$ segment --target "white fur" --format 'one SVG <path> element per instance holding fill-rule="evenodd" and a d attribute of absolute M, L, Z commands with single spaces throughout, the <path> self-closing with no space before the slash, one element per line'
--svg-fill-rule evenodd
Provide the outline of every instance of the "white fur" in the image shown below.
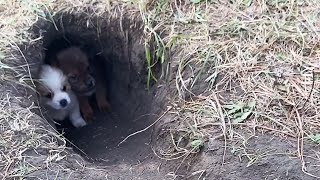
<path fill-rule="evenodd" d="M 64 75 L 60 70 L 47 65 L 43 65 L 41 70 L 40 73 L 40 80 L 43 84 L 44 85 L 53 92 L 53 96 L 54 95 L 51 101 L 47 101 L 47 105 L 48 105 L 57 110 L 62 109 L 68 107 L 61 107 L 60 102 L 61 100 L 66 99 L 68 104 L 70 104 L 70 98 L 68 93 L 62 91 L 63 86 L 65 81 L 66 81 L 66 77 Z"/>
<path fill-rule="evenodd" d="M 77 127 L 82 127 L 86 125 L 85 120 L 81 116 L 80 112 L 79 103 L 75 94 L 70 90 L 64 92 L 62 89 L 66 80 L 66 76 L 62 72 L 60 69 L 54 68 L 48 65 L 43 65 L 39 74 L 40 82 L 46 87 L 54 93 L 52 99 L 44 98 L 46 97 L 41 97 L 41 104 L 45 106 L 48 114 L 52 119 L 56 120 L 61 121 L 68 117 L 73 125 L 73 126 Z M 67 104 L 64 108 L 60 105 L 60 101 L 64 99 L 67 100 Z"/>

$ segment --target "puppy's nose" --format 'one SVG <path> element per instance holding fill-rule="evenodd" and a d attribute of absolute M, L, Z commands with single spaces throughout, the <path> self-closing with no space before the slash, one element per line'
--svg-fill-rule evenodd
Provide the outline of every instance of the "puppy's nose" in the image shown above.
<path fill-rule="evenodd" d="M 61 107 L 66 107 L 68 103 L 66 99 L 62 99 L 59 103 L 60 103 Z"/>
<path fill-rule="evenodd" d="M 94 81 L 95 80 L 91 79 L 87 81 L 87 86 L 89 87 L 93 87 L 94 85 Z"/>

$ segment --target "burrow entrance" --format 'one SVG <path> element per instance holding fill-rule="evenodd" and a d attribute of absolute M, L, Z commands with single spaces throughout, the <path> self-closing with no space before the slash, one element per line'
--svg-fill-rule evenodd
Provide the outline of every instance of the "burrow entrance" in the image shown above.
<path fill-rule="evenodd" d="M 166 99 L 165 87 L 159 88 L 154 83 L 148 92 L 146 89 L 147 75 L 147 70 L 144 45 L 141 22 L 137 22 L 133 19 L 120 19 L 108 17 L 89 17 L 86 15 L 64 14 L 58 14 L 54 17 L 55 23 L 42 22 L 38 24 L 34 30 L 38 35 L 42 33 L 43 39 L 44 55 L 48 55 L 55 48 L 61 48 L 72 45 L 85 44 L 108 59 L 109 71 L 106 76 L 108 83 L 108 98 L 112 108 L 112 114 L 100 113 L 95 106 L 95 115 L 96 119 L 89 125 L 80 129 L 73 128 L 68 121 L 58 126 L 59 130 L 63 131 L 64 136 L 75 146 L 71 145 L 74 150 L 89 160 L 107 165 L 123 163 L 128 163 L 133 164 L 153 157 L 153 153 L 151 149 L 152 137 L 152 128 L 149 129 L 130 138 L 125 142 L 119 145 L 124 138 L 133 133 L 146 127 L 157 119 Z M 155 65 L 153 71 L 157 73 L 157 68 Z"/>

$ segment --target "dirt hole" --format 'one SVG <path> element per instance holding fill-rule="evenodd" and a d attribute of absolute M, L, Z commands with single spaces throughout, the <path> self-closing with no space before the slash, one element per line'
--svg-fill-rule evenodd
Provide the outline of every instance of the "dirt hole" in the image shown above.
<path fill-rule="evenodd" d="M 73 149 L 89 160 L 107 165 L 112 165 L 122 163 L 136 163 L 152 157 L 151 145 L 152 141 L 152 128 L 146 131 L 130 138 L 125 142 L 120 145 L 119 144 L 125 137 L 139 130 L 143 129 L 156 120 L 165 101 L 166 94 L 163 87 L 159 89 L 154 83 L 149 91 L 146 90 L 147 74 L 144 43 L 143 38 L 141 22 L 137 22 L 133 19 L 126 19 L 112 18 L 107 16 L 101 17 L 89 17 L 85 15 L 65 14 L 58 14 L 54 17 L 55 23 L 40 22 L 35 26 L 34 31 L 43 36 L 43 46 L 47 55 L 56 48 L 63 48 L 67 46 L 76 45 L 80 43 L 88 46 L 96 52 L 101 54 L 109 60 L 109 72 L 106 72 L 106 79 L 109 83 L 108 96 L 113 112 L 108 114 L 100 113 L 95 106 L 95 115 L 96 119 L 89 125 L 80 129 L 75 129 L 67 121 L 58 127 L 69 141 L 77 147 Z M 62 39 L 65 41 L 59 41 L 56 39 Z"/>

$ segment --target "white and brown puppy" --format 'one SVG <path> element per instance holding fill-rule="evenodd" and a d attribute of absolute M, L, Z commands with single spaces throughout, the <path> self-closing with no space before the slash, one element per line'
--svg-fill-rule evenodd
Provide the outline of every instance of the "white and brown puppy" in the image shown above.
<path fill-rule="evenodd" d="M 103 56 L 94 54 L 89 57 L 89 53 L 84 51 L 82 48 L 76 46 L 72 46 L 61 50 L 52 56 L 48 56 L 45 61 L 48 65 L 59 68 L 67 77 L 70 84 L 72 90 L 76 95 L 79 101 L 81 111 L 85 120 L 89 121 L 94 119 L 94 112 L 89 100 L 94 94 L 96 101 L 99 108 L 102 112 L 107 112 L 111 110 L 110 104 L 107 100 L 107 84 L 105 79 L 106 67 L 106 60 Z"/>
<path fill-rule="evenodd" d="M 78 128 L 86 125 L 85 120 L 81 116 L 80 112 L 79 103 L 76 96 L 72 91 L 68 82 L 67 78 L 60 69 L 47 65 L 42 65 L 39 70 L 38 76 L 39 80 L 36 83 L 36 88 L 38 93 L 40 97 L 40 104 L 42 108 L 45 108 L 47 115 L 54 120 L 58 121 L 62 121 L 67 118 L 69 118 L 73 126 Z"/>

